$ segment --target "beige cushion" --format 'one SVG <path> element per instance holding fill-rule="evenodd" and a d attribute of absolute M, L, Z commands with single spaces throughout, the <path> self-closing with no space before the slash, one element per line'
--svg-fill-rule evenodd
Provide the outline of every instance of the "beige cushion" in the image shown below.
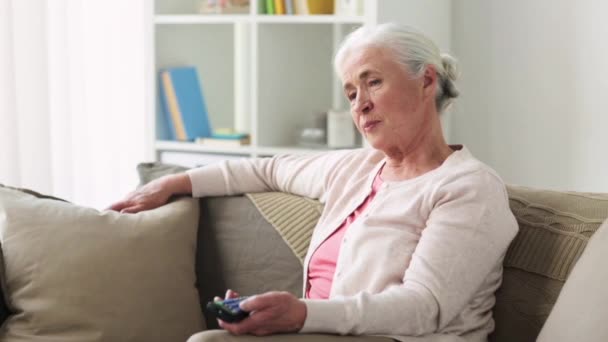
<path fill-rule="evenodd" d="M 565 281 L 584 249 L 589 239 L 608 216 L 608 194 L 598 194 L 550 191 L 513 186 L 508 186 L 510 206 L 519 224 L 520 230 L 510 247 L 504 261 L 505 266 L 502 285 L 496 294 L 497 300 L 494 310 L 494 318 L 496 322 L 496 330 L 490 337 L 490 342 L 531 342 L 535 341 L 556 300 Z"/>
<path fill-rule="evenodd" d="M 608 342 L 608 326 L 606 322 L 608 315 L 608 268 L 606 264 L 608 257 L 608 221 L 606 221 L 592 237 L 565 284 L 538 338 L 537 342 L 569 342 L 574 341 L 597 342 Z"/>
<path fill-rule="evenodd" d="M 8 342 L 19 341 L 109 341 L 134 341 L 148 342 L 184 341 L 193 333 L 204 328 L 195 285 L 195 248 L 198 218 L 197 200 L 182 199 L 158 209 L 133 215 L 99 211 L 51 199 L 40 199 L 23 192 L 0 187 L 0 238 L 5 266 L 4 283 L 9 306 L 15 314 L 9 317 L 0 331 L 0 340 Z"/>

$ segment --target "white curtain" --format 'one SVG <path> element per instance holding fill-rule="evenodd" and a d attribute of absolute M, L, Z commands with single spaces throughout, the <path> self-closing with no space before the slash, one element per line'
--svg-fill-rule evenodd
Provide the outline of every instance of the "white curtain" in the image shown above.
<path fill-rule="evenodd" d="M 111 0 L 99 1 L 77 0 L 0 0 L 0 183 L 27 188 L 61 197 L 82 205 L 91 206 L 100 209 L 119 199 L 136 185 L 135 165 L 146 157 L 144 119 L 146 105 L 145 92 L 147 80 L 145 58 L 145 0 Z"/>

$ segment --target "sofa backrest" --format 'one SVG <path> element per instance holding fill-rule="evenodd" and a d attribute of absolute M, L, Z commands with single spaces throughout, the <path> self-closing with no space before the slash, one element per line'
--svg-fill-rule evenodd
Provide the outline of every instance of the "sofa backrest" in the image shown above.
<path fill-rule="evenodd" d="M 608 216 L 608 194 L 599 194 L 549 191 L 509 185 L 508 189 L 511 208 L 519 224 L 520 231 L 510 246 L 504 261 L 503 283 L 496 295 L 496 304 L 494 310 L 496 325 L 495 331 L 490 337 L 490 342 L 531 342 L 535 341 L 557 298 L 563 285 L 591 236 Z"/>
<path fill-rule="evenodd" d="M 588 240 L 608 215 L 608 194 L 595 194 L 549 191 L 513 186 L 508 186 L 510 206 L 521 228 L 505 256 L 503 284 L 497 293 L 494 315 L 497 327 L 490 338 L 491 342 L 534 341 L 551 310 L 567 277 L 584 249 Z M 209 273 L 227 274 L 230 279 L 219 279 L 199 289 L 202 297 L 210 297 L 227 288 L 232 288 L 253 293 L 273 289 L 286 290 L 301 296 L 301 260 L 294 257 L 295 248 L 289 248 L 291 231 L 286 230 L 268 211 L 297 210 L 298 205 L 312 215 L 307 207 L 311 204 L 303 198 L 300 202 L 269 194 L 272 199 L 272 209 L 264 208 L 254 196 L 249 197 L 257 204 L 257 208 L 245 197 L 203 199 L 201 203 L 206 220 L 211 229 L 202 227 L 198 248 L 204 252 L 215 249 L 212 255 L 201 256 L 199 261 L 215 269 L 210 271 L 199 268 L 201 282 L 212 277 Z M 254 246 L 240 251 L 247 254 L 232 255 L 231 244 L 245 245 L 249 243 Z M 253 283 L 248 276 L 240 277 L 239 272 L 258 274 Z M 272 251 L 270 258 L 264 256 L 264 250 Z M 250 228 L 254 229 L 256 236 L 250 235 Z M 276 214 L 284 222 L 289 221 Z M 211 327 L 215 322 L 207 322 Z M 273 224 L 267 222 L 268 217 Z"/>
<path fill-rule="evenodd" d="M 265 220 L 253 203 L 245 196 L 204 198 L 200 201 L 201 217 L 199 226 L 196 268 L 201 307 L 215 296 L 223 297 L 226 289 L 233 289 L 241 295 L 250 295 L 273 290 L 290 292 L 298 296 L 302 294 L 302 264 L 273 226 Z M 217 322 L 212 318 L 206 318 L 207 328 L 217 328 Z"/>

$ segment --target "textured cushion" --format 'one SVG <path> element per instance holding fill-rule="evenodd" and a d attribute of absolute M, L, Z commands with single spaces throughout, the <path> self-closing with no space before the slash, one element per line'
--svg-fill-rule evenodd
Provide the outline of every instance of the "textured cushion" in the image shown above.
<path fill-rule="evenodd" d="M 201 216 L 198 238 L 197 259 L 197 285 L 202 306 L 216 295 L 222 296 L 228 288 L 238 291 L 243 296 L 273 290 L 288 291 L 300 297 L 302 292 L 302 266 L 299 260 L 270 223 L 268 223 L 251 201 L 245 196 L 204 198 L 200 200 Z M 184 171 L 182 167 L 158 163 L 143 163 L 138 166 L 140 181 L 144 183 L 167 174 Z M 210 316 L 207 321 L 208 328 L 217 328 L 217 321 Z"/>
<path fill-rule="evenodd" d="M 99 211 L 51 199 L 42 199 L 20 191 L 0 187 L 0 238 L 5 268 L 3 281 L 9 306 L 15 314 L 8 318 L 0 330 L 0 340 L 9 342 L 16 341 L 135 341 L 184 341 L 193 333 L 204 328 L 195 286 L 194 257 L 198 209 L 195 200 L 182 199 L 158 209 L 133 215 Z"/>
<path fill-rule="evenodd" d="M 505 258 L 505 266 L 502 286 L 497 293 L 497 301 L 494 310 L 496 329 L 490 338 L 491 342 L 522 342 L 535 341 L 557 298 L 563 285 L 591 236 L 608 216 L 608 194 L 597 194 L 548 191 L 523 187 L 509 186 L 510 206 L 517 219 L 520 229 L 519 233 L 512 243 Z"/>
<path fill-rule="evenodd" d="M 255 205 L 264 217 L 277 231 L 295 255 L 299 258 L 301 263 L 303 264 L 311 239 L 313 231 L 323 211 L 323 206 L 319 201 L 295 195 L 279 192 L 267 192 L 263 193 L 246 194 L 247 196 Z"/>
<path fill-rule="evenodd" d="M 560 294 L 538 338 L 537 342 L 567 342 L 574 341 L 597 342 L 608 342 L 608 327 L 605 322 L 608 315 L 608 268 L 604 265 L 608 259 L 608 220 L 594 234 L 564 285 Z"/>

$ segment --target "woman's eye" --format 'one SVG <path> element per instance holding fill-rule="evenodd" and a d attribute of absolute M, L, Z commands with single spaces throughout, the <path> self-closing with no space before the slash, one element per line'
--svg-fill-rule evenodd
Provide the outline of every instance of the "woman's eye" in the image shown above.
<path fill-rule="evenodd" d="M 348 95 L 347 93 L 347 98 L 351 101 L 353 101 L 356 97 L 356 93 L 349 93 Z"/>
<path fill-rule="evenodd" d="M 369 85 L 371 86 L 375 86 L 381 84 L 381 81 L 378 79 L 372 79 L 374 80 L 370 80 Z"/>

